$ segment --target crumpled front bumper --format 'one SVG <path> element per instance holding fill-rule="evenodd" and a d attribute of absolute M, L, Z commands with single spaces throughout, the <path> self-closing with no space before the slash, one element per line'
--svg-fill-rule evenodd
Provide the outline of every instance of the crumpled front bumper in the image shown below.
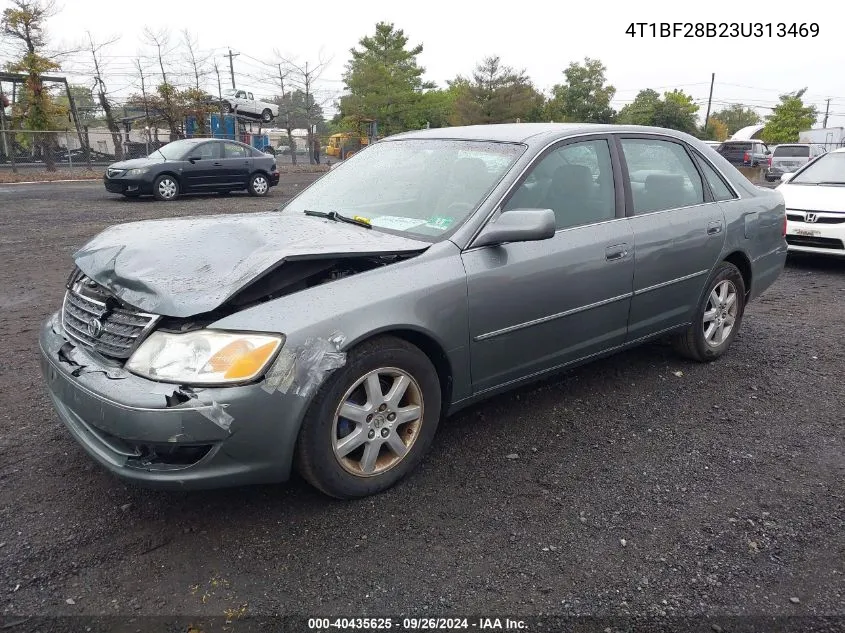
<path fill-rule="evenodd" d="M 42 326 L 39 337 L 42 369 L 48 392 L 59 416 L 74 437 L 95 460 L 120 477 L 146 486 L 185 489 L 213 488 L 247 484 L 284 481 L 289 477 L 296 438 L 308 403 L 308 398 L 265 388 L 262 382 L 238 387 L 192 389 L 145 379 L 84 351 L 64 335 L 58 315 L 54 314 Z"/>

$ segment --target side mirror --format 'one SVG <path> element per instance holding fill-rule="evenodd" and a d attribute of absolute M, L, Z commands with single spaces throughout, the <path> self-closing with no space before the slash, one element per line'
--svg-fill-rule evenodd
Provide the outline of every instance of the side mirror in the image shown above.
<path fill-rule="evenodd" d="M 552 238 L 555 234 L 556 224 L 554 212 L 550 209 L 516 209 L 510 211 L 502 212 L 496 220 L 487 224 L 473 244 L 473 246 L 482 246 L 495 245 L 507 242 L 539 241 Z"/>
<path fill-rule="evenodd" d="M 789 181 L 790 180 L 791 180 L 795 173 L 791 172 L 786 172 L 786 173 L 781 174 L 780 181 L 784 183 Z"/>
<path fill-rule="evenodd" d="M 192 164 L 193 164 L 197 161 L 201 160 L 202 158 L 198 156 L 194 157 L 189 158 L 189 162 Z"/>

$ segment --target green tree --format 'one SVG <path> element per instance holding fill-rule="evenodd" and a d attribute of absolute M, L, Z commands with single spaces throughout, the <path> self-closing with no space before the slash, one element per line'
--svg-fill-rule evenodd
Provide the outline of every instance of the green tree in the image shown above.
<path fill-rule="evenodd" d="M 56 122 L 66 113 L 51 95 L 48 87 L 44 84 L 43 75 L 60 68 L 59 64 L 46 53 L 47 45 L 46 21 L 57 12 L 52 0 L 12 0 L 12 6 L 4 9 L 0 23 L 0 31 L 12 43 L 18 58 L 6 63 L 6 70 L 26 75 L 13 117 L 21 128 L 43 133 L 36 135 L 35 143 L 39 150 L 49 172 L 56 170 L 54 153 L 58 143 L 54 133 L 44 133 L 55 128 Z"/>
<path fill-rule="evenodd" d="M 700 138 L 710 140 L 723 141 L 727 139 L 729 135 L 728 127 L 722 120 L 711 117 L 706 127 L 702 129 Z"/>
<path fill-rule="evenodd" d="M 742 104 L 733 104 L 711 114 L 711 120 L 714 119 L 721 121 L 727 126 L 728 134 L 732 134 L 745 127 L 761 123 L 761 118 L 753 109 L 744 107 Z"/>
<path fill-rule="evenodd" d="M 766 117 L 766 124 L 761 133 L 761 139 L 770 144 L 799 142 L 799 132 L 811 128 L 815 123 L 819 113 L 814 105 L 805 106 L 802 98 L 806 91 L 806 87 L 793 93 L 780 95 L 780 104 L 774 107 L 772 114 Z"/>
<path fill-rule="evenodd" d="M 654 90 L 647 89 L 640 92 L 632 103 L 623 107 L 620 111 L 617 119 L 619 123 L 652 126 L 674 129 L 691 134 L 695 134 L 697 130 L 697 120 L 696 116 L 699 108 L 693 101 L 692 97 L 679 90 L 664 93 L 663 98 Z"/>
<path fill-rule="evenodd" d="M 654 125 L 655 114 L 661 102 L 659 93 L 651 89 L 646 89 L 639 92 L 631 103 L 624 106 L 619 112 L 617 118 L 617 123 L 632 125 Z"/>
<path fill-rule="evenodd" d="M 518 71 L 508 66 L 502 66 L 499 56 L 490 56 L 481 61 L 474 70 L 471 80 L 459 76 L 448 83 L 455 97 L 451 119 L 454 125 L 480 124 L 538 120 L 541 115 L 544 98 L 534 87 L 524 71 Z"/>
<path fill-rule="evenodd" d="M 546 118 L 556 121 L 608 123 L 613 121 L 616 113 L 610 104 L 617 90 L 611 85 L 607 85 L 605 74 L 606 68 L 599 60 L 585 57 L 583 65 L 573 61 L 564 72 L 566 82 L 553 86 L 551 99 L 546 103 Z"/>
<path fill-rule="evenodd" d="M 423 51 L 422 43 L 409 48 L 409 38 L 391 23 L 379 22 L 374 35 L 363 37 L 359 42 L 360 49 L 354 48 L 350 50 L 351 56 L 344 74 L 344 81 L 349 94 L 340 99 L 341 118 L 350 119 L 376 119 L 381 133 L 388 135 L 409 129 L 419 128 L 423 124 L 421 108 L 424 91 L 436 87 L 431 83 L 423 80 L 424 68 L 418 64 L 417 58 Z"/>

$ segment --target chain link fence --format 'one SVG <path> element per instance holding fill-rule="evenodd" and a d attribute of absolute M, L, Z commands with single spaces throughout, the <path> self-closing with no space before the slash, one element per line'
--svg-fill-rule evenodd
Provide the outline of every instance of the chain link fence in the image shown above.
<path fill-rule="evenodd" d="M 144 157 L 170 142 L 170 133 L 164 129 L 122 131 L 113 133 L 105 128 L 83 128 L 78 133 L 75 129 L 44 131 L 16 130 L 0 131 L 0 174 L 11 171 L 17 172 L 90 171 L 101 173 L 110 164 L 118 161 Z M 311 144 L 305 130 L 293 130 L 290 136 L 286 130 L 271 129 L 258 132 L 243 132 L 214 137 L 235 139 L 275 156 L 279 165 L 307 165 L 317 163 L 335 162 L 347 156 L 336 150 L 332 156 L 330 145 L 337 142 L 327 135 L 316 136 Z M 212 135 L 190 134 L 188 138 L 212 138 Z"/>

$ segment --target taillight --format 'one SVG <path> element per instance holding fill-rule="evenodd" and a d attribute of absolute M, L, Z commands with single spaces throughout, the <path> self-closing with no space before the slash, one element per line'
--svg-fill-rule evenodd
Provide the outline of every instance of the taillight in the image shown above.
<path fill-rule="evenodd" d="M 772 166 L 772 156 L 769 156 L 767 160 L 769 168 L 770 167 Z"/>
<path fill-rule="evenodd" d="M 747 152 L 745 152 L 743 158 L 743 162 L 750 162 L 750 154 Z"/>

